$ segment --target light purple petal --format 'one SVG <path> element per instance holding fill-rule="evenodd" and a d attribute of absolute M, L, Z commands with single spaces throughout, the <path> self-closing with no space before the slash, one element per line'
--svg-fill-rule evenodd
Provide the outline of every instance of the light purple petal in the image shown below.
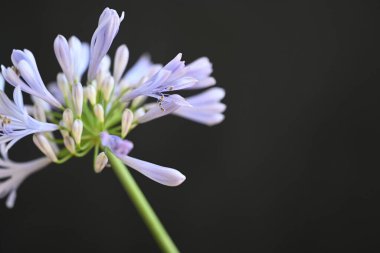
<path fill-rule="evenodd" d="M 170 168 L 161 166 L 151 163 L 144 161 L 128 156 L 119 156 L 120 159 L 128 166 L 134 169 L 149 178 L 157 182 L 167 186 L 177 186 L 184 182 L 186 178 L 184 175 L 177 170 Z"/>
<path fill-rule="evenodd" d="M 91 41 L 90 54 L 90 60 L 88 74 L 88 80 L 90 81 L 95 80 L 99 67 L 100 62 L 107 53 L 115 37 L 118 32 L 121 21 L 124 19 L 124 11 L 120 17 L 116 11 L 112 9 L 106 8 L 100 16 L 98 26 L 94 33 Z"/>
<path fill-rule="evenodd" d="M 165 97 L 163 101 L 159 102 L 154 106 L 151 106 L 145 114 L 141 116 L 136 118 L 136 120 L 140 123 L 145 123 L 152 120 L 169 114 L 177 110 L 178 108 L 183 107 L 191 107 L 191 105 L 182 97 L 178 95 L 174 94 L 167 97 Z"/>

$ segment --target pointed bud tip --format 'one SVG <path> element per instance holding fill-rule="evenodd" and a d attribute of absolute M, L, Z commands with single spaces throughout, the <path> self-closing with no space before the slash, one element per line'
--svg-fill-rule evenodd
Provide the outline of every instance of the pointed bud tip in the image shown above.
<path fill-rule="evenodd" d="M 106 166 L 108 162 L 108 158 L 104 152 L 100 152 L 96 158 L 94 169 L 95 173 L 99 173 L 103 171 L 103 170 Z"/>

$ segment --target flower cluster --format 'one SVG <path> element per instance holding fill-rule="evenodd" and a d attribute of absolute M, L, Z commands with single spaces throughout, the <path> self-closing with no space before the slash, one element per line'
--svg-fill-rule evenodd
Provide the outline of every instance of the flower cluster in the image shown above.
<path fill-rule="evenodd" d="M 216 81 L 211 75 L 212 65 L 206 56 L 186 65 L 180 53 L 165 65 L 154 64 L 148 55 L 144 55 L 126 72 L 130 52 L 126 45 L 119 46 L 114 56 L 112 70 L 110 69 L 112 61 L 108 52 L 124 17 L 124 13 L 120 15 L 114 10 L 106 8 L 101 15 L 90 44 L 81 41 L 74 36 L 68 39 L 61 35 L 57 36 L 54 42 L 54 51 L 62 71 L 57 76 L 56 81 L 46 86 L 40 74 L 33 54 L 27 49 L 13 51 L 11 57 L 13 66 L 9 67 L 1 66 L 0 89 L 0 198 L 7 196 L 6 204 L 10 209 L 14 205 L 18 187 L 27 176 L 45 167 L 50 163 L 63 163 L 73 157 L 82 157 L 94 149 L 94 171 L 100 173 L 108 163 L 108 158 L 102 150 L 107 148 L 125 164 L 155 181 L 168 186 L 177 186 L 185 180 L 185 176 L 177 170 L 140 160 L 128 155 L 133 148 L 133 143 L 125 138 L 138 125 L 169 114 L 181 117 L 210 126 L 220 123 L 224 118 L 223 113 L 226 107 L 221 101 L 226 93 L 222 88 L 210 87 L 215 85 Z M 45 156 L 29 162 L 14 162 L 8 158 L 8 151 L 18 140 L 32 134 L 35 144 Z M 197 95 L 185 98 L 176 93 L 181 90 L 210 88 Z M 4 82 L 14 86 L 13 99 L 9 98 L 4 91 Z M 25 105 L 23 101 L 23 92 L 31 96 L 33 105 Z M 87 70 L 87 79 L 82 78 Z"/>

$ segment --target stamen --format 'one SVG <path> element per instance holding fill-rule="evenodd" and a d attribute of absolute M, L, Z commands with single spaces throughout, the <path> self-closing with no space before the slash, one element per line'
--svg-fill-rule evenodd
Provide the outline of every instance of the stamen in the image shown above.
<path fill-rule="evenodd" d="M 10 124 L 11 123 L 11 119 L 10 119 L 6 117 L 5 117 L 2 122 L 4 123 L 2 124 Z"/>
<path fill-rule="evenodd" d="M 164 107 L 163 109 L 162 102 L 163 102 L 165 97 L 164 96 L 162 93 L 161 96 L 158 101 L 159 106 L 162 112 L 163 111 L 164 113 L 165 109 Z"/>
<path fill-rule="evenodd" d="M 20 76 L 20 71 L 14 66 L 11 67 L 14 72 L 15 72 L 17 76 Z"/>
<path fill-rule="evenodd" d="M 1 121 L 0 126 L 0 130 L 2 133 L 3 134 L 8 134 L 11 132 L 8 128 L 7 130 L 7 125 L 11 123 L 11 119 L 5 116 L 1 115 L 0 116 Z"/>

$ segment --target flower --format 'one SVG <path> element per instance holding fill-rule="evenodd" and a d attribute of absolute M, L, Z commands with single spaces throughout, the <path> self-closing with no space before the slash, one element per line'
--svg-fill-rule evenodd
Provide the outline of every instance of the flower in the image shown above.
<path fill-rule="evenodd" d="M 58 126 L 54 124 L 39 121 L 29 116 L 24 106 L 23 100 L 20 88 L 21 87 L 17 86 L 14 91 L 14 96 L 13 94 L 14 103 L 9 99 L 3 91 L 0 91 L 0 118 L 1 122 L 0 133 L 0 145 L 6 144 L 5 150 L 8 151 L 17 141 L 26 136 L 34 133 L 54 131 L 58 129 Z"/>
<path fill-rule="evenodd" d="M 48 157 L 42 157 L 31 161 L 25 162 L 15 162 L 9 159 L 6 153 L 5 149 L 3 145 L 0 146 L 2 155 L 2 159 L 0 156 L 0 198 L 3 198 L 7 196 L 6 205 L 9 208 L 13 208 L 14 206 L 17 194 L 17 190 L 22 182 L 30 175 L 42 169 L 52 162 Z"/>
<path fill-rule="evenodd" d="M 172 95 L 170 95 L 158 103 L 154 103 L 145 107 L 147 111 L 142 113 L 139 115 L 137 115 L 136 120 L 140 123 L 145 123 L 152 120 L 169 114 L 174 112 L 180 108 L 192 107 L 187 100 L 180 96 L 176 94 Z"/>
<path fill-rule="evenodd" d="M 87 43 L 81 43 L 77 37 L 73 36 L 67 41 L 65 37 L 59 34 L 54 41 L 54 50 L 58 61 L 67 79 L 70 84 L 75 84 L 81 81 L 81 78 L 84 72 L 87 68 L 89 60 L 89 47 Z"/>
<path fill-rule="evenodd" d="M 199 94 L 186 98 L 187 102 L 193 106 L 189 107 L 181 107 L 177 110 L 173 112 L 173 114 L 205 125 L 212 126 L 218 124 L 224 120 L 224 116 L 222 113 L 226 110 L 226 105 L 220 102 L 224 98 L 225 94 L 224 89 L 215 87 L 205 91 Z"/>
<path fill-rule="evenodd" d="M 217 84 L 211 75 L 213 70 L 210 60 L 206 57 L 202 57 L 186 65 L 180 53 L 165 65 L 153 63 L 148 54 L 143 54 L 130 69 L 126 71 L 129 59 L 129 49 L 124 43 L 118 47 L 114 56 L 112 73 L 110 69 L 112 60 L 108 52 L 124 17 L 124 11 L 120 17 L 115 10 L 106 8 L 101 15 L 90 45 L 73 36 L 68 39 L 59 34 L 54 41 L 54 53 L 63 72 L 56 74 L 56 79 L 46 87 L 41 77 L 33 54 L 27 50 L 14 50 L 11 57 L 14 67 L 1 66 L 4 79 L 0 76 L 0 197 L 8 196 L 6 205 L 13 208 L 18 186 L 28 175 L 41 169 L 51 162 L 61 164 L 73 157 L 82 157 L 94 150 L 93 168 L 97 174 L 106 168 L 108 163 L 113 163 L 115 156 L 128 166 L 156 182 L 168 186 L 177 186 L 183 183 L 186 177 L 176 169 L 161 166 L 132 157 L 129 154 L 133 148 L 133 142 L 124 138 L 141 124 L 171 114 L 210 126 L 220 123 L 224 118 L 223 112 L 227 106 L 221 102 L 225 95 L 224 89 L 215 87 L 186 98 L 177 93 L 183 90 L 197 90 L 207 88 Z M 7 154 L 8 150 L 22 138 L 32 134 L 35 145 L 45 156 L 28 162 L 11 161 Z M 9 99 L 3 90 L 5 80 L 14 87 L 13 100 Z M 24 105 L 22 91 L 31 95 L 31 104 Z M 87 80 L 82 76 L 88 67 Z M 156 101 L 150 102 L 153 97 Z M 111 152 L 115 155 L 110 158 Z"/>
<path fill-rule="evenodd" d="M 165 100 L 166 94 L 164 93 L 171 91 L 175 91 L 187 88 L 193 85 L 199 81 L 192 77 L 186 76 L 186 70 L 184 61 L 181 62 L 182 54 L 180 53 L 162 68 L 155 74 L 145 82 L 135 89 L 125 95 L 122 99 L 125 101 L 129 101 L 139 96 L 149 96 L 157 99 L 161 101 Z M 168 102 L 170 103 L 170 99 Z"/>
<path fill-rule="evenodd" d="M 10 67 L 6 68 L 3 66 L 1 66 L 2 70 L 2 74 L 4 78 L 7 82 L 15 87 L 19 86 L 21 90 L 34 96 L 39 97 L 47 102 L 53 106 L 60 108 L 62 107 L 61 103 L 49 92 L 43 82 L 39 73 L 35 59 L 32 53 L 28 50 L 24 48 L 24 51 L 18 50 L 13 50 L 11 57 L 14 67 Z M 19 76 L 20 74 L 24 81 Z"/>
<path fill-rule="evenodd" d="M 212 77 L 210 77 L 211 74 L 213 70 L 212 68 L 212 64 L 211 63 L 207 57 L 202 57 L 194 61 L 187 66 L 188 70 L 186 75 L 191 76 L 198 80 L 199 81 L 192 86 L 187 89 L 199 89 L 206 88 L 212 86 L 216 84 L 216 80 Z"/>
<path fill-rule="evenodd" d="M 155 74 L 159 69 L 163 66 L 159 64 L 155 64 L 151 61 L 151 57 L 147 54 L 143 54 L 137 61 L 125 74 L 120 81 L 120 86 L 124 87 L 135 88 L 140 85 L 145 78 L 148 78 Z"/>
<path fill-rule="evenodd" d="M 99 65 L 103 58 L 107 53 L 119 29 L 120 24 L 124 17 L 124 12 L 121 13 L 123 14 L 119 17 L 118 13 L 114 10 L 106 8 L 100 16 L 98 26 L 94 33 L 91 41 L 90 54 L 90 61 L 88 73 L 88 80 L 91 81 L 95 79 L 99 68 Z"/>
<path fill-rule="evenodd" d="M 171 168 L 161 166 L 141 160 L 128 156 L 129 152 L 133 149 L 133 143 L 128 140 L 124 140 L 117 136 L 111 135 L 106 132 L 102 132 L 100 136 L 103 146 L 110 148 L 113 153 L 124 163 L 147 177 L 155 181 L 164 185 L 171 186 L 177 186 L 181 184 L 186 178 L 183 174 L 176 170 Z"/>

